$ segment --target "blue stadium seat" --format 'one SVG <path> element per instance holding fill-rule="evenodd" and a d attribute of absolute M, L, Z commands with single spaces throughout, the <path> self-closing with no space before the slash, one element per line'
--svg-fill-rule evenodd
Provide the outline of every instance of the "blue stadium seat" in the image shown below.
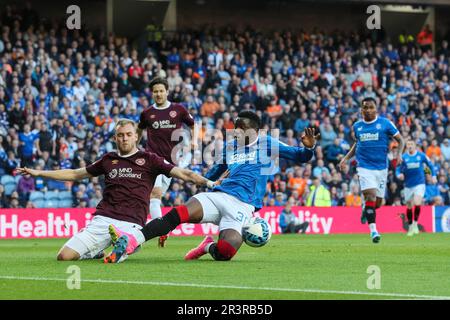
<path fill-rule="evenodd" d="M 34 206 L 37 208 L 45 208 L 45 200 L 43 199 L 36 199 L 38 200 L 33 201 Z"/>
<path fill-rule="evenodd" d="M 71 208 L 73 206 L 73 202 L 72 199 L 66 199 L 62 200 L 59 200 L 58 203 L 58 208 Z"/>
<path fill-rule="evenodd" d="M 30 194 L 29 200 L 33 202 L 37 201 L 44 200 L 44 193 L 39 191 L 32 191 Z"/>
<path fill-rule="evenodd" d="M 56 199 L 52 199 L 50 200 L 45 200 L 45 208 L 57 208 L 58 206 L 58 200 Z"/>
<path fill-rule="evenodd" d="M 15 181 L 18 185 L 19 180 L 21 179 L 22 175 L 16 175 L 15 177 Z"/>
<path fill-rule="evenodd" d="M 44 196 L 45 200 L 48 201 L 46 200 L 51 200 L 55 202 L 58 201 L 59 197 L 59 193 L 54 191 L 47 191 Z"/>
<path fill-rule="evenodd" d="M 30 195 L 29 200 L 34 204 L 36 208 L 45 208 L 44 193 L 39 191 L 34 191 L 30 193 Z"/>
<path fill-rule="evenodd" d="M 58 199 L 61 200 L 65 200 L 69 199 L 72 200 L 72 193 L 69 191 L 62 191 L 58 193 Z"/>
<path fill-rule="evenodd" d="M 10 175 L 5 175 L 1 177 L 0 182 L 4 187 L 5 189 L 5 195 L 9 196 L 16 190 L 17 186 L 17 185 L 16 181 L 14 177 Z"/>
<path fill-rule="evenodd" d="M 0 180 L 0 184 L 5 185 L 8 183 L 16 183 L 14 176 L 9 175 L 5 175 L 3 176 L 2 176 Z"/>

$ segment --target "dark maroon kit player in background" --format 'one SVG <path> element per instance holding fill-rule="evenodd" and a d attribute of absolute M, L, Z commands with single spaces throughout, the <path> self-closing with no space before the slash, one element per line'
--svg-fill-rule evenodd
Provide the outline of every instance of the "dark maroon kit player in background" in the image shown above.
<path fill-rule="evenodd" d="M 183 127 L 183 123 L 190 127 L 194 126 L 194 120 L 182 104 L 173 103 L 166 101 L 167 106 L 162 108 L 158 108 L 153 105 L 141 113 L 140 120 L 138 128 L 142 130 L 147 129 L 147 141 L 146 150 L 154 153 L 162 157 L 173 164 L 171 157 L 172 150 L 180 141 L 172 141 L 171 137 L 174 131 Z"/>

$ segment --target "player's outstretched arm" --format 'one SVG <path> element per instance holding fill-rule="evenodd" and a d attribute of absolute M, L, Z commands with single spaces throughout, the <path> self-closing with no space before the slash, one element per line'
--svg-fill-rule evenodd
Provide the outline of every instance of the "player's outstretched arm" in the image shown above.
<path fill-rule="evenodd" d="M 66 181 L 75 181 L 83 179 L 93 177 L 87 172 L 86 168 L 74 169 L 52 170 L 36 170 L 25 167 L 23 168 L 18 168 L 16 169 L 19 174 L 24 175 L 29 174 L 34 177 L 40 177 L 57 180 Z"/>
<path fill-rule="evenodd" d="M 289 146 L 277 140 L 273 139 L 271 143 L 278 147 L 278 150 L 280 158 L 291 160 L 298 162 L 306 163 L 312 158 L 314 154 L 313 150 L 315 147 L 320 133 L 316 134 L 314 128 L 306 128 L 301 138 L 304 148 L 296 147 Z M 276 157 L 276 153 L 271 155 Z M 274 146 L 272 144 L 272 149 Z"/>
<path fill-rule="evenodd" d="M 403 161 L 402 154 L 403 156 L 403 151 L 405 146 L 405 142 L 403 138 L 400 133 L 399 133 L 395 135 L 394 138 L 399 144 L 398 148 L 397 161 L 397 165 L 401 164 Z"/>
<path fill-rule="evenodd" d="M 355 154 L 356 150 L 356 143 L 354 143 L 349 151 L 341 160 L 338 166 L 341 171 L 343 170 L 348 160 L 352 158 Z"/>
<path fill-rule="evenodd" d="M 200 175 L 199 175 L 188 169 L 184 169 L 179 167 L 175 167 L 170 171 L 170 175 L 173 177 L 178 178 L 182 180 L 187 182 L 191 182 L 201 186 L 206 186 L 210 188 L 212 188 L 215 184 L 215 183 L 211 181 Z"/>

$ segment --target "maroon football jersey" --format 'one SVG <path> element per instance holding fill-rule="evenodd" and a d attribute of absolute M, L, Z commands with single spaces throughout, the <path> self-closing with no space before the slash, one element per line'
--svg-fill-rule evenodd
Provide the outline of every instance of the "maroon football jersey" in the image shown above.
<path fill-rule="evenodd" d="M 185 107 L 180 104 L 174 103 L 170 103 L 168 107 L 160 109 L 156 108 L 154 104 L 140 114 L 139 129 L 147 129 L 147 143 L 146 150 L 154 153 L 162 157 L 171 163 L 174 164 L 172 160 L 172 150 L 180 141 L 171 141 L 172 133 L 176 130 L 182 128 L 183 123 L 190 127 L 194 126 L 194 120 Z"/>
<path fill-rule="evenodd" d="M 103 192 L 103 198 L 97 206 L 96 211 L 93 215 L 100 215 L 123 221 L 135 223 L 142 226 L 145 224 L 149 210 L 149 202 L 150 194 L 156 178 L 160 174 L 165 174 L 167 177 L 174 166 L 166 162 L 163 158 L 151 153 L 142 151 L 139 151 L 134 154 L 127 157 L 120 156 L 115 152 L 111 152 L 104 155 L 98 160 L 92 164 L 86 167 L 87 172 L 93 176 L 105 175 L 105 188 Z"/>

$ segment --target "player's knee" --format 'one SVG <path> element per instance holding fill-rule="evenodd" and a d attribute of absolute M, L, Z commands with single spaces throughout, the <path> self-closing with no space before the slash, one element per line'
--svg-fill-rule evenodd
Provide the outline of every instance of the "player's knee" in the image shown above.
<path fill-rule="evenodd" d="M 78 260 L 79 258 L 79 254 L 75 251 L 70 250 L 66 250 L 66 248 L 64 248 L 58 253 L 57 257 L 56 257 L 58 261 L 67 261 Z"/>
<path fill-rule="evenodd" d="M 236 253 L 237 251 L 230 243 L 225 240 L 221 239 L 220 239 L 217 244 L 218 258 L 222 261 L 227 261 L 231 260 Z"/>
<path fill-rule="evenodd" d="M 58 252 L 57 259 L 59 261 L 68 261 L 75 260 L 75 258 L 72 254 L 64 252 L 60 252 L 59 254 Z"/>

